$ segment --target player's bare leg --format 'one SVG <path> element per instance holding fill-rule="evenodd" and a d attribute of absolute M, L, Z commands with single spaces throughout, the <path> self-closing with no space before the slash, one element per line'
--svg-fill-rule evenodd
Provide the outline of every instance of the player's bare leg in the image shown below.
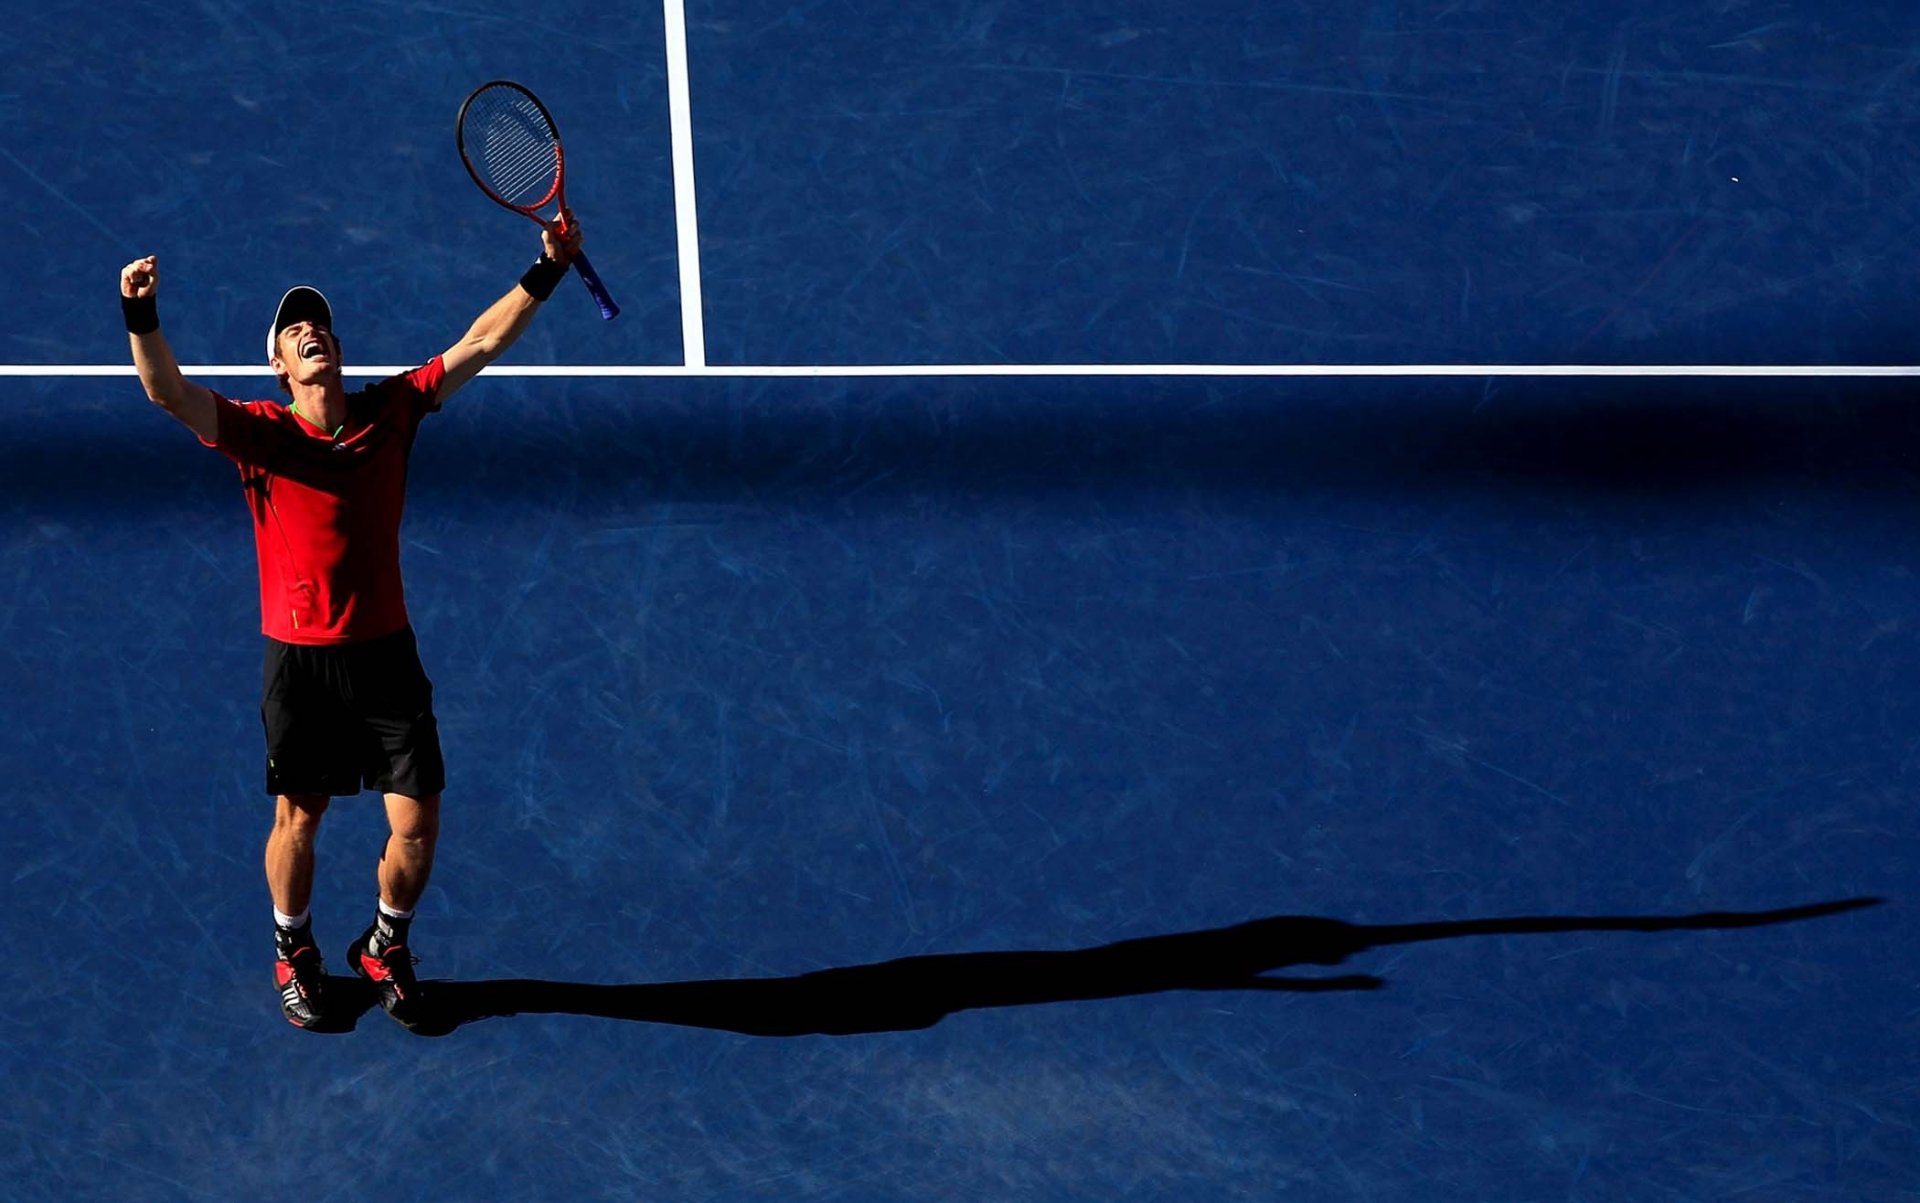
<path fill-rule="evenodd" d="M 390 833 L 378 869 L 381 902 L 392 911 L 409 914 L 415 909 L 430 877 L 439 827 L 439 794 L 421 800 L 391 793 L 384 795 Z"/>
<path fill-rule="evenodd" d="M 287 916 L 304 916 L 309 909 L 315 865 L 315 843 L 322 818 L 330 803 L 325 795 L 280 796 L 276 797 L 275 822 L 266 844 L 265 869 L 274 908 Z"/>

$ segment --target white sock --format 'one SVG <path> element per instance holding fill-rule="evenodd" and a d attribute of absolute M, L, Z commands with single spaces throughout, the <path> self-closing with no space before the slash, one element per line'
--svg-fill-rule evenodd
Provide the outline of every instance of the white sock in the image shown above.
<path fill-rule="evenodd" d="M 377 900 L 378 913 L 394 919 L 409 920 L 414 917 L 415 910 L 401 911 L 390 907 L 382 900 Z"/>
<path fill-rule="evenodd" d="M 296 916 L 290 916 L 280 911 L 276 906 L 273 910 L 275 921 L 278 927 L 290 930 L 296 930 L 306 925 L 310 921 L 311 910 L 310 906 Z"/>

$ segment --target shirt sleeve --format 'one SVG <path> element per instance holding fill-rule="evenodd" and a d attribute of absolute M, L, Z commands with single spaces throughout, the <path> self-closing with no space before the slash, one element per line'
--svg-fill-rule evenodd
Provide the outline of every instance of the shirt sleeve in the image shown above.
<path fill-rule="evenodd" d="M 415 425 L 427 414 L 440 410 L 439 392 L 445 373 L 443 357 L 438 355 L 423 365 L 396 378 L 408 395 L 409 409 Z"/>
<path fill-rule="evenodd" d="M 284 436 L 271 419 L 253 408 L 253 404 L 232 401 L 215 392 L 216 436 L 213 441 L 200 440 L 204 445 L 217 450 L 243 468 L 270 468 Z"/>

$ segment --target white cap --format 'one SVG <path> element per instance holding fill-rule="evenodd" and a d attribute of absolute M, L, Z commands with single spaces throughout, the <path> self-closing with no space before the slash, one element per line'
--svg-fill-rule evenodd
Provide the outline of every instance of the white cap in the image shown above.
<path fill-rule="evenodd" d="M 267 357 L 270 362 L 277 352 L 277 335 L 288 326 L 310 319 L 331 331 L 333 322 L 330 305 L 324 296 L 312 286 L 300 285 L 289 289 L 280 301 L 266 337 Z"/>

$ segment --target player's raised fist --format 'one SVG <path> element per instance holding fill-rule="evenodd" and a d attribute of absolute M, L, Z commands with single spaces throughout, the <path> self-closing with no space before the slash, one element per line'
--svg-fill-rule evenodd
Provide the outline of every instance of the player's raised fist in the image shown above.
<path fill-rule="evenodd" d="M 157 256 L 150 255 L 127 264 L 121 271 L 121 292 L 124 297 L 135 298 L 153 297 L 157 289 Z"/>

